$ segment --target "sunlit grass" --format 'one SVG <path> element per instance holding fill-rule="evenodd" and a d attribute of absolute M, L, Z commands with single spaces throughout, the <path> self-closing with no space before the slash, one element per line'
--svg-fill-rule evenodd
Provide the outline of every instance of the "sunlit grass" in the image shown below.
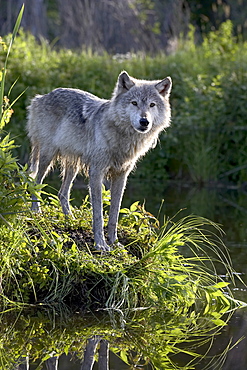
<path fill-rule="evenodd" d="M 52 204 L 48 199 L 42 214 L 29 213 L 18 215 L 13 230 L 9 230 L 8 225 L 3 226 L 0 231 L 2 262 L 0 268 L 2 279 L 2 294 L 3 304 L 14 302 L 29 304 L 53 304 L 64 302 L 86 309 L 107 309 L 121 311 L 124 315 L 134 309 L 155 307 L 157 308 L 166 307 L 167 312 L 175 312 L 178 307 L 183 307 L 185 311 L 193 305 L 200 307 L 200 311 L 214 317 L 215 323 L 222 324 L 221 319 L 223 313 L 231 310 L 237 304 L 232 297 L 231 290 L 234 285 L 233 269 L 226 248 L 217 233 L 221 231 L 218 225 L 204 218 L 197 216 L 189 216 L 177 221 L 166 220 L 165 225 L 159 228 L 157 219 L 136 202 L 127 210 L 123 210 L 119 226 L 120 241 L 124 247 L 115 246 L 109 254 L 102 255 L 95 250 L 91 225 L 91 207 L 87 198 L 79 209 L 74 209 L 75 218 L 65 218 L 60 209 L 56 197 L 52 197 Z M 219 276 L 215 266 L 219 264 L 224 273 Z M 183 256 L 183 249 L 192 251 L 188 258 Z M 105 206 L 109 201 L 109 197 L 105 196 Z M 105 212 L 105 222 L 109 215 Z"/>

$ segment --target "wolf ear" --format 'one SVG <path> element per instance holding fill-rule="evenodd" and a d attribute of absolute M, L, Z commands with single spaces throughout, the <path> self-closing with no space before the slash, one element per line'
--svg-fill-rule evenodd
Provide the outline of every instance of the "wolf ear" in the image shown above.
<path fill-rule="evenodd" d="M 121 72 L 119 76 L 118 75 L 117 90 L 118 94 L 120 94 L 126 92 L 132 87 L 136 84 L 134 82 L 131 78 L 126 71 L 122 71 L 124 72 Z"/>
<path fill-rule="evenodd" d="M 170 77 L 167 77 L 155 85 L 155 87 L 162 96 L 165 97 L 165 96 L 169 97 L 172 86 L 172 81 Z"/>

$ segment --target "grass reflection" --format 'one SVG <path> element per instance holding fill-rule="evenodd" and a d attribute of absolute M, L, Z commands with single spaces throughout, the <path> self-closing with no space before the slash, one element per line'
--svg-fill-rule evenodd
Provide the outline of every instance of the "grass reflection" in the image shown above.
<path fill-rule="evenodd" d="M 94 351 L 96 362 L 100 361 L 97 353 L 101 343 L 108 343 L 110 351 L 119 356 L 128 369 L 141 368 L 147 369 L 148 364 L 152 369 L 193 369 L 207 354 L 213 343 L 215 336 L 220 334 L 210 317 L 202 317 L 192 309 L 186 316 L 181 314 L 181 310 L 171 316 L 164 311 L 151 309 L 134 311 L 127 318 L 118 313 L 110 311 L 102 313 L 72 314 L 64 307 L 60 306 L 55 309 L 34 309 L 27 311 L 15 311 L 1 316 L 1 369 L 11 370 L 18 364 L 28 361 L 29 365 L 33 365 L 36 370 L 41 369 L 44 364 L 55 364 L 57 359 L 63 354 L 79 359 L 82 365 L 85 360 L 86 351 Z M 224 361 L 225 355 L 231 344 L 222 352 L 207 361 L 220 364 Z M 186 354 L 186 361 L 180 364 L 175 360 L 178 354 Z M 202 346 L 204 354 L 199 353 Z"/>

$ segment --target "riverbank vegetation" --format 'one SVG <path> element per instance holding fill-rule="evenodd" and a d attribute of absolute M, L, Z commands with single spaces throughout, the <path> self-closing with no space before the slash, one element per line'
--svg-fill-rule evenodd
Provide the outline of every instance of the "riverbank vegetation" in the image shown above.
<path fill-rule="evenodd" d="M 1 312 L 0 319 L 2 328 L 0 358 L 5 369 L 12 369 L 13 364 L 29 359 L 30 363 L 38 359 L 41 364 L 49 359 L 66 354 L 82 357 L 88 339 L 97 336 L 108 341 L 111 350 L 127 364 L 151 362 L 155 369 L 177 368 L 190 369 L 207 355 L 215 337 L 228 322 L 235 310 L 246 304 L 236 300 L 232 294 L 234 284 L 234 273 L 225 247 L 217 235 L 220 231 L 219 227 L 210 221 L 200 217 L 188 217 L 176 221 L 168 219 L 162 228 L 155 218 L 137 203 L 121 211 L 122 215 L 119 225 L 121 247 L 116 246 L 112 252 L 102 255 L 94 250 L 91 228 L 91 207 L 86 199 L 79 209 L 73 209 L 75 219 L 65 219 L 55 197 L 46 200 L 41 216 L 27 211 L 17 215 L 0 227 L 1 283 Z M 231 348 L 232 343 L 225 343 L 224 352 L 206 361 L 217 365 L 223 363 L 227 350 Z M 176 355 L 180 353 L 186 355 L 186 367 L 176 365 Z M 104 192 L 105 221 L 108 213 L 109 192 Z M 134 360 L 132 350 L 138 353 Z"/>
<path fill-rule="evenodd" d="M 18 95 L 23 94 L 14 106 L 15 113 L 8 127 L 17 144 L 21 144 L 16 154 L 23 164 L 28 160 L 29 145 L 25 134 L 26 107 L 36 93 L 46 93 L 58 86 L 80 88 L 91 92 L 101 97 L 110 98 L 117 76 L 124 69 L 137 78 L 160 79 L 170 74 L 173 80 L 173 89 L 171 97 L 172 111 L 172 125 L 161 137 L 160 144 L 139 164 L 135 176 L 139 179 L 151 176 L 161 181 L 168 179 L 182 180 L 202 185 L 216 182 L 233 183 L 240 186 L 246 181 L 246 147 L 246 108 L 245 99 L 247 80 L 246 58 L 247 50 L 247 42 L 236 41 L 232 33 L 232 23 L 228 21 L 221 25 L 220 29 L 206 36 L 201 46 L 195 46 L 193 39 L 194 32 L 192 27 L 187 41 L 183 42 L 176 53 L 168 56 L 161 53 L 153 57 L 141 54 L 111 55 L 106 54 L 98 55 L 89 51 L 75 52 L 65 49 L 58 50 L 43 40 L 39 43 L 29 34 L 21 32 L 13 46 L 9 60 L 8 69 L 7 91 L 15 81 L 19 80 L 10 95 L 12 102 Z M 0 56 L 3 64 L 6 53 L 3 47 Z"/>

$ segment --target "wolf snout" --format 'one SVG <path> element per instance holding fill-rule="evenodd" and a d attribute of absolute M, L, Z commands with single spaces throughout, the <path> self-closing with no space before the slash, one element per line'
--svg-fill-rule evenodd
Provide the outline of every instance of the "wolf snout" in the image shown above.
<path fill-rule="evenodd" d="M 149 124 L 149 122 L 147 118 L 143 117 L 141 117 L 139 123 L 140 121 L 140 126 L 143 128 L 147 128 Z"/>

